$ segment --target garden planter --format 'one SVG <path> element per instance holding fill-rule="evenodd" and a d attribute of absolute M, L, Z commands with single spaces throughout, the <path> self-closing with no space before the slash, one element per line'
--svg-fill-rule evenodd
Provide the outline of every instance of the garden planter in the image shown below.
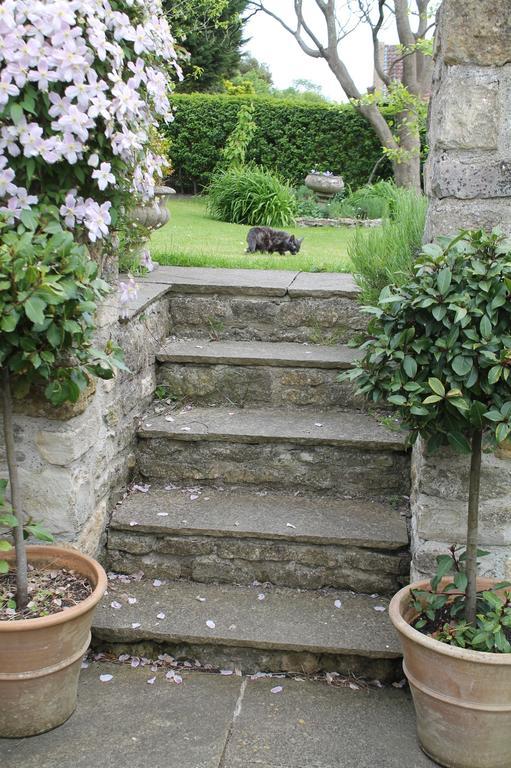
<path fill-rule="evenodd" d="M 168 199 L 171 195 L 175 194 L 175 190 L 167 186 L 157 186 L 155 190 L 154 198 L 147 203 L 138 205 L 132 209 L 131 214 L 133 221 L 150 230 L 154 230 L 162 227 L 169 219 L 169 212 L 167 208 Z"/>
<path fill-rule="evenodd" d="M 337 193 L 344 189 L 344 182 L 341 176 L 331 175 L 326 175 L 315 173 L 309 173 L 305 179 L 305 185 L 310 189 L 315 192 L 321 202 L 327 202 Z"/>
<path fill-rule="evenodd" d="M 106 575 L 102 567 L 92 559 L 75 551 L 52 546 L 32 546 L 27 548 L 28 561 L 34 566 L 53 568 L 65 567 L 76 571 L 90 580 L 94 587 L 93 593 L 82 602 L 57 614 L 33 619 L 0 622 L 0 737 L 26 737 L 47 731 L 63 723 L 73 712 L 76 705 L 78 680 L 83 656 L 87 650 L 90 642 L 93 611 L 104 593 L 107 585 Z"/>
<path fill-rule="evenodd" d="M 421 581 L 403 588 L 392 599 L 389 610 L 391 620 L 399 633 L 404 655 L 403 668 L 411 689 L 416 710 L 418 738 L 424 752 L 439 764 L 451 768 L 509 768 L 511 764 L 511 654 L 485 653 L 449 646 L 424 635 L 410 626 L 408 622 L 414 615 L 409 603 L 411 589 L 429 589 L 429 581 Z M 497 581 L 481 577 L 478 581 L 478 589 L 489 589 Z"/>

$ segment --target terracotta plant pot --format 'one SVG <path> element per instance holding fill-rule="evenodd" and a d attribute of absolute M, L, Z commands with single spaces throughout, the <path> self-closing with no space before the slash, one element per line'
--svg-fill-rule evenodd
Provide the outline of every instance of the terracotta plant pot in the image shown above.
<path fill-rule="evenodd" d="M 399 633 L 404 655 L 403 668 L 411 689 L 416 710 L 418 738 L 424 752 L 439 764 L 451 768 L 509 768 L 511 764 L 511 654 L 503 654 L 473 651 L 447 645 L 433 639 L 412 628 L 409 624 L 414 612 L 410 604 L 410 589 L 429 589 L 429 581 L 421 581 L 401 589 L 391 600 L 389 611 L 392 622 Z M 478 582 L 478 589 L 489 589 L 498 581 L 482 577 Z"/>
<path fill-rule="evenodd" d="M 69 568 L 88 578 L 94 587 L 93 593 L 84 601 L 57 614 L 33 619 L 0 622 L 0 737 L 25 737 L 51 730 L 69 718 L 76 706 L 78 680 L 82 659 L 89 646 L 91 635 L 90 631 L 94 609 L 104 593 L 107 585 L 106 575 L 102 567 L 92 559 L 75 551 L 52 546 L 29 546 L 27 550 L 29 563 L 39 568 Z"/>

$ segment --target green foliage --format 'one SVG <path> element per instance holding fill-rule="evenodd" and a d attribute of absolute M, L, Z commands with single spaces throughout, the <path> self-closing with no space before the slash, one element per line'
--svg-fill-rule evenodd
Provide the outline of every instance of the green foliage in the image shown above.
<path fill-rule="evenodd" d="M 511 242 L 497 232 L 463 232 L 454 239 L 439 238 L 437 243 L 425 245 L 414 267 L 414 276 L 402 285 L 395 284 L 382 289 L 377 306 L 365 308 L 374 316 L 369 329 L 373 336 L 361 346 L 363 356 L 354 369 L 343 376 L 356 381 L 359 393 L 369 395 L 375 402 L 384 401 L 395 405 L 412 441 L 420 434 L 432 450 L 446 443 L 463 452 L 471 451 L 467 435 L 484 428 L 493 444 L 502 442 L 511 431 Z"/>
<path fill-rule="evenodd" d="M 57 209 L 51 206 L 29 211 L 15 230 L 0 220 L 0 366 L 9 368 L 14 396 L 23 399 L 33 387 L 42 388 L 47 399 L 55 406 L 68 401 L 75 402 L 87 384 L 90 375 L 112 379 L 115 368 L 123 367 L 121 350 L 109 342 L 104 351 L 92 348 L 93 320 L 97 301 L 107 295 L 110 287 L 98 277 L 96 263 L 90 259 L 86 247 L 75 242 L 72 234 L 62 228 Z"/>
<path fill-rule="evenodd" d="M 409 280 L 412 275 L 414 259 L 421 247 L 427 207 L 426 197 L 411 190 L 393 187 L 392 195 L 383 201 L 388 210 L 388 218 L 384 219 L 381 227 L 356 230 L 348 248 L 348 254 L 352 262 L 354 275 L 361 290 L 361 301 L 366 304 L 375 304 L 383 288 L 390 283 L 401 284 Z"/>
<path fill-rule="evenodd" d="M 247 151 L 248 147 L 254 136 L 257 126 L 253 118 L 254 112 L 254 108 L 253 104 L 243 104 L 239 111 L 236 125 L 233 131 L 228 138 L 225 146 L 222 152 L 222 159 L 220 165 L 226 168 L 235 167 L 241 167 L 245 165 Z"/>
<path fill-rule="evenodd" d="M 374 184 L 364 186 L 354 192 L 350 192 L 346 197 L 331 205 L 332 215 L 339 218 L 348 217 L 353 218 L 374 219 L 394 216 L 398 197 L 398 189 L 392 181 L 381 181 Z"/>
<path fill-rule="evenodd" d="M 449 554 L 437 556 L 437 572 L 430 582 L 430 590 L 412 590 L 411 596 L 416 615 L 411 624 L 416 629 L 441 642 L 454 646 L 479 651 L 498 653 L 511 653 L 511 598 L 510 583 L 504 582 L 495 585 L 492 590 L 485 590 L 477 593 L 475 623 L 469 623 L 463 616 L 466 600 L 468 579 L 465 571 L 466 555 L 453 546 Z M 478 556 L 486 556 L 487 552 L 478 549 Z M 452 573 L 452 579 L 445 578 Z"/>
<path fill-rule="evenodd" d="M 301 184 L 311 169 L 328 170 L 341 174 L 346 184 L 355 189 L 366 183 L 376 162 L 381 155 L 381 147 L 369 123 L 350 105 L 315 104 L 295 98 L 284 100 L 272 97 L 254 96 L 246 97 L 197 94 L 187 95 L 179 94 L 172 98 L 176 119 L 166 128 L 172 141 L 171 156 L 174 171 L 173 184 L 183 192 L 208 185 L 228 137 L 235 128 L 240 107 L 244 104 L 253 103 L 257 130 L 248 148 L 247 160 L 274 170 L 295 185 Z M 389 177 L 391 173 L 390 163 L 380 165 L 380 177 Z"/>
<path fill-rule="evenodd" d="M 234 76 L 238 69 L 241 57 L 240 49 L 243 43 L 243 22 L 241 15 L 248 5 L 248 0 L 187 0 L 181 3 L 175 3 L 168 0 L 163 4 L 169 9 L 172 29 L 175 30 L 174 19 L 177 25 L 177 32 L 189 56 L 183 63 L 184 79 L 176 88 L 182 92 L 199 91 L 220 91 L 223 87 L 223 81 Z"/>
<path fill-rule="evenodd" d="M 296 215 L 296 202 L 292 190 L 279 176 L 257 166 L 246 166 L 244 167 L 232 167 L 215 175 L 208 189 L 208 209 L 213 218 L 239 224 L 271 226 L 287 226 L 293 223 Z"/>
<path fill-rule="evenodd" d="M 1 537 L 8 535 L 9 539 L 0 538 L 0 553 L 9 551 L 13 549 L 12 541 L 14 537 L 13 532 L 18 525 L 18 521 L 5 497 L 8 481 L 4 479 L 0 479 L 0 530 L 4 531 L 0 535 Z M 39 541 L 52 542 L 53 538 L 41 525 L 30 518 L 24 522 L 23 528 L 24 540 L 32 536 Z M 9 567 L 7 560 L 0 559 L 0 574 L 8 573 Z"/>

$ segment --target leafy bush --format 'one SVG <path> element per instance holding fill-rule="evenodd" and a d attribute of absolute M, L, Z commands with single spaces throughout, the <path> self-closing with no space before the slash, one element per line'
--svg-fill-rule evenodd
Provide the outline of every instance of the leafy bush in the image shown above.
<path fill-rule="evenodd" d="M 401 284 L 393 284 L 382 289 L 377 306 L 366 308 L 374 316 L 370 326 L 371 337 L 361 347 L 363 356 L 351 371 L 339 378 L 357 381 L 357 393 L 367 395 L 377 402 L 386 402 L 395 405 L 412 443 L 421 435 L 430 451 L 446 444 L 461 452 L 471 453 L 469 484 L 466 561 L 466 591 L 458 584 L 459 591 L 465 591 L 464 610 L 466 621 L 476 627 L 477 592 L 476 588 L 479 493 L 483 437 L 493 447 L 511 436 L 511 242 L 497 232 L 463 232 L 454 239 L 440 237 L 437 243 L 425 245 L 414 265 L 412 277 Z M 499 613 L 492 617 L 486 612 L 485 624 L 492 624 L 499 630 L 501 618 L 509 622 L 509 614 L 503 618 L 499 602 L 486 599 L 487 609 Z M 483 648 L 486 643 L 486 628 L 477 627 L 484 632 L 480 639 Z M 511 645 L 502 644 L 497 650 L 511 651 Z"/>
<path fill-rule="evenodd" d="M 390 207 L 388 218 L 384 219 L 382 226 L 369 229 L 357 229 L 348 246 L 348 253 L 354 268 L 354 276 L 361 290 L 361 301 L 366 304 L 376 303 L 382 289 L 390 283 L 402 284 L 408 280 L 412 274 L 413 262 L 421 246 L 427 207 L 427 197 L 413 191 L 394 187 L 394 196 L 391 203 L 387 202 Z"/>
<path fill-rule="evenodd" d="M 241 224 L 269 226 L 289 226 L 294 222 L 296 211 L 296 202 L 291 188 L 277 175 L 257 166 L 247 166 L 243 167 L 235 167 L 216 173 L 208 189 L 208 209 L 213 218 L 229 222 Z"/>
<path fill-rule="evenodd" d="M 349 105 L 313 104 L 295 99 L 279 99 L 274 97 L 254 96 L 245 97 L 222 95 L 194 94 L 178 94 L 171 97 L 175 118 L 165 129 L 172 140 L 171 157 L 175 171 L 172 182 L 181 191 L 197 191 L 209 184 L 228 137 L 235 127 L 240 109 L 243 105 L 254 103 L 254 119 L 257 129 L 247 150 L 247 160 L 276 171 L 295 185 L 302 183 L 311 168 L 334 171 L 342 175 L 346 184 L 356 189 L 366 183 L 375 164 L 383 151 L 369 123 Z M 379 179 L 392 176 L 391 165 L 386 160 L 380 167 Z"/>
<path fill-rule="evenodd" d="M 387 217 L 392 217 L 395 211 L 397 188 L 393 182 L 384 180 L 372 185 L 366 185 L 348 195 L 338 202 L 333 202 L 330 207 L 332 216 L 339 218 L 348 217 L 352 218 L 375 219 Z"/>

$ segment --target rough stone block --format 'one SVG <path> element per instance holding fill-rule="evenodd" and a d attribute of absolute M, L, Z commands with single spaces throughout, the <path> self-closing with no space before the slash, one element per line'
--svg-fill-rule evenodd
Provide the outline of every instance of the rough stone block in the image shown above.
<path fill-rule="evenodd" d="M 140 441 L 138 454 L 139 468 L 144 477 L 169 481 L 193 481 L 232 485 L 248 485 L 294 491 L 299 489 L 321 491 L 339 496 L 360 498 L 390 495 L 407 495 L 409 490 L 409 457 L 396 451 L 382 452 L 367 451 L 340 447 L 316 446 L 305 452 L 297 445 L 247 444 L 207 441 L 195 443 L 192 447 L 186 442 L 155 438 Z"/>
<path fill-rule="evenodd" d="M 50 431 L 46 429 L 38 431 L 35 437 L 35 443 L 41 458 L 51 464 L 63 466 L 68 466 L 88 452 L 97 440 L 99 427 L 99 414 L 96 407 L 92 406 L 79 418 L 73 420 L 72 424 L 68 422 L 59 430 Z"/>
<path fill-rule="evenodd" d="M 446 151 L 432 156 L 428 167 L 427 190 L 430 195 L 436 198 L 452 197 L 460 200 L 471 199 L 505 198 L 511 197 L 511 157 L 496 159 L 491 159 L 481 156 L 461 155 Z"/>
<path fill-rule="evenodd" d="M 500 115 L 499 100 L 499 80 L 496 74 L 487 74 L 485 70 L 475 70 L 465 67 L 452 67 L 443 71 L 442 81 L 431 103 L 428 138 L 431 152 L 441 149 L 471 150 L 478 149 L 488 150 L 497 148 Z"/>
<path fill-rule="evenodd" d="M 450 0 L 442 4 L 441 19 L 441 50 L 445 63 L 449 65 L 460 64 L 474 64 L 482 66 L 503 66 L 511 61 L 511 20 L 508 0 Z"/>
<path fill-rule="evenodd" d="M 448 554 L 448 545 L 442 542 L 434 541 L 417 542 L 413 554 L 411 572 L 411 580 L 414 581 L 425 578 L 430 578 L 436 570 L 436 557 L 441 554 Z M 488 555 L 481 558 L 478 572 L 480 576 L 486 576 L 501 579 L 511 579 L 511 547 L 487 547 Z"/>
<path fill-rule="evenodd" d="M 511 207 L 507 199 L 488 199 L 458 200 L 451 198 L 438 199 L 432 198 L 428 209 L 424 239 L 427 243 L 440 235 L 453 235 L 461 229 L 475 229 L 482 228 L 490 230 L 498 225 L 506 234 L 511 235 Z"/>

